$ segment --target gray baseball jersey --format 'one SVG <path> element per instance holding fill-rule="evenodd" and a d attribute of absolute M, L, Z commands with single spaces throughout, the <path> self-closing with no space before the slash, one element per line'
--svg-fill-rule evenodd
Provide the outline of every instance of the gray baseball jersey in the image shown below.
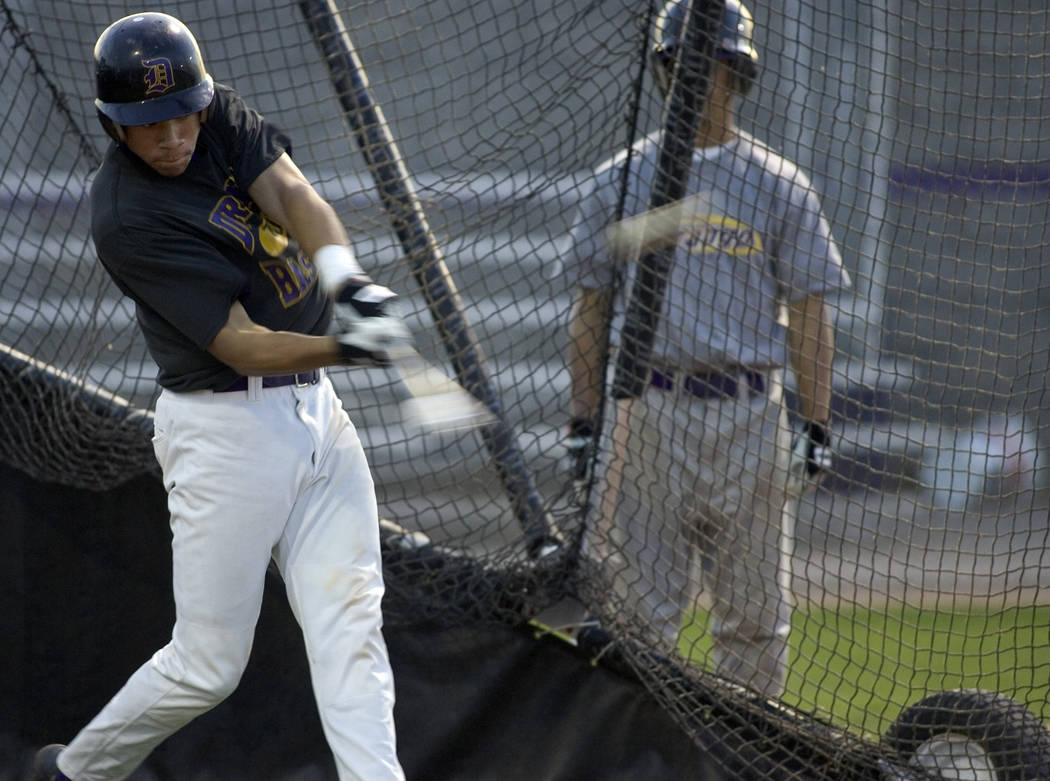
<path fill-rule="evenodd" d="M 643 615 L 664 652 L 677 649 L 682 619 L 691 614 L 698 593 L 706 593 L 710 606 L 711 658 L 719 672 L 769 696 L 780 696 L 785 678 L 790 616 L 790 524 L 783 514 L 790 437 L 779 368 L 788 365 L 787 303 L 844 287 L 850 283 L 811 184 L 798 168 L 743 132 L 729 145 L 694 150 L 688 192 L 694 194 L 679 223 L 652 352 L 653 366 L 676 378 L 673 386 L 648 387 L 641 397 L 613 404 L 607 456 L 598 463 L 600 498 L 584 546 L 597 561 L 610 562 L 610 593 L 615 612 Z M 646 212 L 659 154 L 658 132 L 598 168 L 593 191 L 582 200 L 567 259 L 567 281 L 585 288 L 618 291 L 611 341 L 618 344 L 625 303 L 638 263 L 616 261 L 606 244 L 605 230 L 614 220 L 629 162 L 624 218 Z M 761 370 L 762 390 L 751 393 L 739 374 L 744 391 L 699 397 L 676 380 L 684 374 L 747 368 Z"/>
<path fill-rule="evenodd" d="M 850 285 L 815 191 L 802 170 L 744 132 L 725 146 L 694 150 L 689 192 L 701 194 L 697 210 L 683 218 L 652 353 L 654 365 L 690 370 L 729 366 L 773 367 L 787 365 L 785 303 Z M 574 228 L 566 270 L 568 281 L 586 288 L 611 288 L 618 266 L 606 250 L 603 229 L 615 220 L 628 155 L 623 152 L 596 169 L 593 192 L 583 198 Z M 646 211 L 659 153 L 659 132 L 639 141 L 632 149 L 624 218 Z M 628 264 L 624 271 L 629 284 L 637 264 Z M 613 334 L 615 345 L 620 323 L 616 321 Z"/>

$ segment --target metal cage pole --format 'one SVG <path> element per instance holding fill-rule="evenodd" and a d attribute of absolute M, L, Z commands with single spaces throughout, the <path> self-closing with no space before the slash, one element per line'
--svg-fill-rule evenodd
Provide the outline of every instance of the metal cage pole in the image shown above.
<path fill-rule="evenodd" d="M 438 329 L 459 381 L 493 413 L 496 421 L 480 430 L 524 532 L 529 553 L 534 557 L 550 551 L 554 544 L 552 521 L 512 432 L 503 417 L 501 403 L 488 376 L 478 342 L 462 311 L 461 301 L 410 181 L 406 168 L 381 111 L 371 93 L 366 73 L 332 0 L 301 0 L 299 6 L 327 67 L 345 119 L 356 138 L 379 193 L 382 205 L 401 244 L 412 271 Z"/>

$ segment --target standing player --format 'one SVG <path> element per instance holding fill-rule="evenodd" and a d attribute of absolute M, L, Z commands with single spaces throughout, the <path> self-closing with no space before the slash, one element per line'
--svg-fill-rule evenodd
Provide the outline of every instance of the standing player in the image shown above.
<path fill-rule="evenodd" d="M 180 21 L 162 13 L 140 13 L 117 20 L 102 33 L 94 50 L 99 118 L 113 140 L 91 189 L 92 232 L 100 260 L 122 291 L 136 302 L 138 321 L 159 371 L 154 446 L 169 499 L 176 619 L 171 641 L 142 666 L 68 746 L 50 745 L 36 754 L 33 779 L 123 780 L 167 737 L 233 692 L 248 661 L 271 556 L 283 575 L 290 605 L 302 629 L 321 721 L 341 779 L 404 779 L 395 748 L 392 675 L 381 629 L 382 578 L 376 497 L 362 445 L 322 367 L 332 364 L 387 365 L 391 350 L 411 344 L 406 326 L 393 310 L 394 293 L 371 282 L 356 263 L 337 213 L 313 190 L 289 156 L 290 142 L 228 87 L 212 82 L 192 34 Z"/>
<path fill-rule="evenodd" d="M 690 192 L 695 206 L 663 240 L 675 249 L 652 351 L 651 376 L 641 397 L 611 404 L 612 428 L 596 512 L 587 543 L 592 558 L 612 576 L 613 595 L 657 632 L 654 641 L 675 651 L 681 622 L 701 595 L 710 605 L 713 658 L 718 672 L 769 697 L 783 691 L 790 616 L 788 539 L 780 535 L 789 467 L 814 475 L 830 463 L 828 427 L 833 335 L 822 294 L 849 285 L 813 187 L 799 169 L 735 126 L 735 101 L 749 90 L 758 73 L 752 17 L 739 0 L 727 0 L 691 163 Z M 579 288 L 569 327 L 569 363 L 572 381 L 572 436 L 594 431 L 602 396 L 603 346 L 625 303 L 616 282 L 622 269 L 630 282 L 635 267 L 606 243 L 629 162 L 625 217 L 644 213 L 657 167 L 660 134 L 656 132 L 597 169 L 593 191 L 583 200 L 572 234 L 568 273 Z M 652 60 L 654 79 L 666 96 L 683 31 L 686 0 L 671 0 L 657 19 Z M 804 425 L 797 435 L 794 456 L 783 399 L 782 369 L 790 364 L 796 375 Z M 618 346 L 619 328 L 612 329 L 612 345 Z M 565 441 L 580 445 L 579 435 Z"/>

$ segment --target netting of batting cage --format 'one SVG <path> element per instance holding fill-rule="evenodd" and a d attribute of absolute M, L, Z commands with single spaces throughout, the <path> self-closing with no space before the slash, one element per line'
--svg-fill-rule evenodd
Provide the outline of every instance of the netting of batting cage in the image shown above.
<path fill-rule="evenodd" d="M 297 164 L 343 218 L 363 267 L 398 292 L 421 354 L 483 401 L 495 419 L 476 429 L 420 430 L 403 417 L 407 387 L 388 369 L 333 369 L 330 375 L 367 448 L 383 517 L 402 529 L 404 548 L 436 550 L 465 566 L 427 568 L 425 556 L 391 568 L 388 590 L 412 589 L 418 613 L 447 622 L 532 619 L 630 669 L 688 731 L 721 719 L 727 768 L 773 778 L 834 767 L 841 778 L 882 766 L 939 768 L 958 760 L 1028 779 L 1050 772 L 1044 721 L 1050 717 L 1050 506 L 1047 493 L 1050 276 L 1044 255 L 1050 196 L 1049 16 L 1040 2 L 916 0 L 752 2 L 753 35 L 743 20 L 724 30 L 737 2 L 694 0 L 678 32 L 686 54 L 671 57 L 663 93 L 651 78 L 660 4 L 644 1 L 191 2 L 166 4 L 196 34 L 209 72 L 290 134 Z M 37 478 L 96 491 L 156 469 L 149 441 L 157 372 L 136 326 L 134 305 L 118 292 L 95 259 L 86 193 L 109 142 L 95 115 L 92 46 L 108 23 L 139 8 L 120 3 L 2 0 L 1 222 L 2 458 Z M 791 356 L 748 344 L 747 327 L 769 319 L 768 342 L 789 341 L 782 317 L 758 311 L 776 301 L 794 318 L 805 293 L 818 293 L 834 335 L 829 401 L 830 465 L 819 480 L 794 482 L 786 470 L 814 394 Z M 660 222 L 629 219 L 684 203 L 664 244 L 636 231 L 611 268 L 601 324 L 611 336 L 592 339 L 601 374 L 600 411 L 582 452 L 566 436 L 574 410 L 570 331 L 580 290 L 598 287 L 594 258 L 614 253 L 606 223 L 659 231 Z M 757 61 L 752 88 L 734 99 L 740 140 L 710 169 L 711 153 L 692 150 L 727 52 Z M 770 699 L 754 696 L 750 678 L 724 662 L 765 632 L 786 643 L 786 676 Z M 707 441 L 733 409 L 775 409 L 781 380 L 787 421 L 757 447 Z M 805 283 L 784 268 L 823 262 L 839 254 L 844 277 Z M 807 208 L 826 222 L 829 246 L 820 246 L 820 220 L 788 227 Z M 642 367 L 642 387 L 622 382 L 626 364 Z M 763 479 L 773 485 L 760 512 L 756 492 Z M 762 604 L 771 565 L 778 590 Z"/>

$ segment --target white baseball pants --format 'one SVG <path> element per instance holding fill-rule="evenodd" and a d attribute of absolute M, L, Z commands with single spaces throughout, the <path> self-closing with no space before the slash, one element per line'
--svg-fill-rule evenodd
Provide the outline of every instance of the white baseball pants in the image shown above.
<path fill-rule="evenodd" d="M 790 558 L 792 529 L 785 511 L 785 491 L 790 438 L 779 371 L 771 371 L 766 392 L 751 394 L 745 386 L 736 398 L 695 398 L 685 391 L 648 388 L 641 398 L 616 402 L 596 516 L 587 546 L 588 554 L 610 575 L 613 598 L 653 631 L 651 639 L 670 653 L 677 651 L 683 616 L 690 615 L 698 600 L 709 608 L 712 659 L 717 672 L 771 698 L 782 694 L 786 672 L 791 607 Z"/>
<path fill-rule="evenodd" d="M 113 781 L 126 778 L 162 740 L 233 692 L 248 661 L 262 601 L 266 571 L 272 556 L 284 578 L 289 604 L 303 631 L 313 688 L 323 728 L 342 781 L 403 779 L 395 748 L 393 678 L 381 629 L 382 575 L 375 490 L 361 443 L 327 377 L 313 386 L 264 388 L 254 379 L 246 392 L 162 393 L 156 408 L 154 448 L 163 473 L 171 519 L 174 592 L 176 619 L 171 641 L 144 664 L 60 756 L 59 768 L 76 781 Z"/>

